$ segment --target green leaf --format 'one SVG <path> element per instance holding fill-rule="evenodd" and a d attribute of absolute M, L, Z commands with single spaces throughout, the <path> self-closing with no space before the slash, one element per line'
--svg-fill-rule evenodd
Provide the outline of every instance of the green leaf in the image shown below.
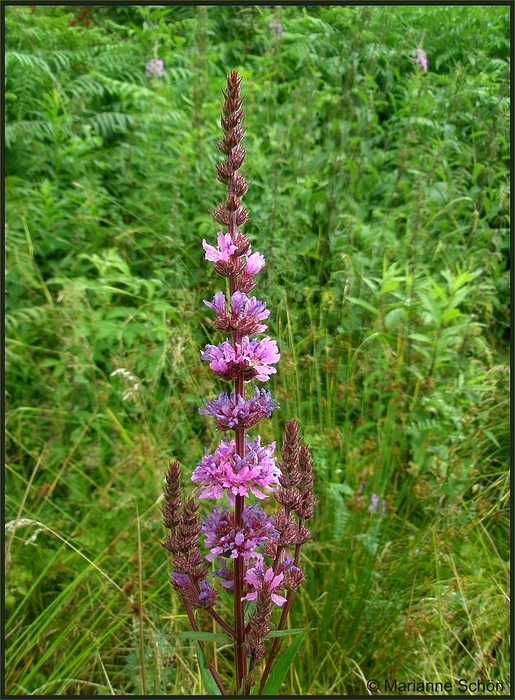
<path fill-rule="evenodd" d="M 310 628 L 305 628 L 276 660 L 269 677 L 267 680 L 263 689 L 263 695 L 276 695 L 290 667 L 293 662 L 302 643 Z"/>
<path fill-rule="evenodd" d="M 442 317 L 442 321 L 444 324 L 449 322 L 454 319 L 462 315 L 460 311 L 458 309 L 454 308 L 448 308 L 444 310 Z"/>
<path fill-rule="evenodd" d="M 392 309 L 385 314 L 384 320 L 385 328 L 390 331 L 392 331 L 407 318 L 407 313 L 405 309 L 401 307 Z"/>
<path fill-rule="evenodd" d="M 483 432 L 493 443 L 496 447 L 501 448 L 501 446 L 498 441 L 494 434 L 489 430 L 483 428 Z"/>
<path fill-rule="evenodd" d="M 435 300 L 428 295 L 422 292 L 419 292 L 419 297 L 423 307 L 428 311 L 432 318 L 436 326 L 440 326 L 442 318 L 442 313 Z"/>
<path fill-rule="evenodd" d="M 431 338 L 420 333 L 410 333 L 408 337 L 413 340 L 419 341 L 420 342 L 431 343 L 432 339 Z"/>
<path fill-rule="evenodd" d="M 204 655 L 198 641 L 195 641 L 195 648 L 200 671 L 205 689 L 207 695 L 221 695 L 221 692 L 214 680 L 213 677 L 206 664 Z"/>
<path fill-rule="evenodd" d="M 308 631 L 310 631 L 303 628 L 296 629 L 272 630 L 267 636 L 267 638 L 280 637 L 291 635 L 296 635 Z"/>
<path fill-rule="evenodd" d="M 220 643 L 229 644 L 233 641 L 230 636 L 220 633 L 215 633 L 200 631 L 184 631 L 177 634 L 178 638 L 183 639 L 190 639 L 208 642 L 216 642 Z"/>
<path fill-rule="evenodd" d="M 379 313 L 378 309 L 374 308 L 372 305 L 365 301 L 361 299 L 356 298 L 347 296 L 346 299 L 351 302 L 361 306 L 367 310 L 371 312 L 376 315 L 380 314 Z"/>
<path fill-rule="evenodd" d="M 400 282 L 396 279 L 392 279 L 388 280 L 385 280 L 380 289 L 379 293 L 381 296 L 390 292 L 397 290 L 400 286 Z"/>

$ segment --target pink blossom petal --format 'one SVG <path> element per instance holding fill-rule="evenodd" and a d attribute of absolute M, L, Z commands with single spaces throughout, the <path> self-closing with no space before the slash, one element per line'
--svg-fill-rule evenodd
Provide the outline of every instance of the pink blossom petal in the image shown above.
<path fill-rule="evenodd" d="M 287 602 L 287 599 L 277 594 L 272 593 L 271 596 L 272 601 L 278 605 L 278 606 L 282 606 L 283 604 Z"/>

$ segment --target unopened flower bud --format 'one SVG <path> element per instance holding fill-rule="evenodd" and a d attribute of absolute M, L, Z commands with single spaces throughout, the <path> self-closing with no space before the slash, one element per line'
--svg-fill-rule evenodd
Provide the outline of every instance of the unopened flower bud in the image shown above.
<path fill-rule="evenodd" d="M 283 506 L 289 510 L 296 510 L 300 506 L 301 502 L 301 498 L 300 494 L 296 491 L 289 489 L 282 489 L 275 494 L 275 498 L 278 503 Z"/>
<path fill-rule="evenodd" d="M 311 493 L 307 493 L 302 497 L 301 502 L 301 507 L 297 508 L 297 512 L 299 516 L 307 520 L 313 517 L 314 512 L 315 498 Z"/>
<path fill-rule="evenodd" d="M 223 153 L 228 156 L 231 154 L 232 149 L 239 145 L 245 135 L 245 131 L 239 126 L 234 126 L 236 127 L 227 132 L 223 138 L 217 143 L 219 150 Z"/>
<path fill-rule="evenodd" d="M 230 181 L 236 169 L 231 161 L 222 161 L 222 163 L 216 165 L 217 176 L 218 180 L 224 184 L 229 184 Z"/>
<path fill-rule="evenodd" d="M 233 148 L 229 157 L 229 161 L 234 171 L 238 170 L 242 165 L 246 155 L 245 150 L 239 145 Z"/>
<path fill-rule="evenodd" d="M 284 583 L 286 590 L 295 591 L 305 580 L 305 576 L 303 571 L 300 567 L 296 566 L 292 566 L 286 570 L 284 577 Z"/>

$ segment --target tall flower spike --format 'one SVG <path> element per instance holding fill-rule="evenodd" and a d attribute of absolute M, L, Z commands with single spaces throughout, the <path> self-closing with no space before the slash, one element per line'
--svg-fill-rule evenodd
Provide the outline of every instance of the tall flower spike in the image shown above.
<path fill-rule="evenodd" d="M 215 263 L 215 268 L 218 273 L 231 279 L 231 292 L 237 291 L 248 292 L 254 287 L 253 274 L 247 270 L 248 265 L 245 256 L 250 256 L 250 245 L 248 239 L 236 229 L 248 220 L 248 212 L 241 204 L 240 198 L 247 192 L 248 185 L 245 177 L 237 172 L 244 162 L 246 153 L 241 145 L 245 132 L 241 125 L 243 117 L 242 106 L 243 100 L 240 95 L 241 79 L 235 70 L 228 75 L 226 88 L 223 92 L 224 98 L 221 122 L 224 136 L 218 143 L 218 148 L 226 158 L 215 167 L 219 181 L 227 185 L 228 193 L 226 201 L 219 205 L 213 215 L 216 221 L 228 227 L 229 231 L 222 242 L 220 236 L 225 236 L 219 232 L 218 250 L 204 241 L 203 245 L 206 252 L 206 259 Z"/>
<path fill-rule="evenodd" d="M 202 632 L 193 609 L 202 609 L 234 640 L 235 694 L 249 695 L 252 687 L 259 679 L 259 661 L 268 655 L 259 690 L 263 688 L 278 650 L 279 636 L 271 642 L 266 639 L 271 629 L 271 616 L 276 606 L 281 609 L 278 630 L 284 630 L 293 592 L 304 579 L 299 563 L 300 546 L 312 536 L 303 521 L 313 513 L 312 467 L 309 455 L 300 444 L 298 424 L 288 420 L 279 467 L 274 457 L 275 442 L 262 445 L 260 435 L 250 440 L 245 432 L 279 408 L 271 393 L 255 386 L 253 391 L 246 390 L 246 383 L 256 380 L 266 382 L 275 372 L 280 356 L 275 339 L 250 337 L 266 330 L 265 320 L 271 315 L 264 302 L 248 295 L 265 263 L 264 255 L 251 249 L 250 240 L 238 229 L 247 221 L 248 212 L 239 201 L 249 188 L 245 177 L 238 172 L 245 159 L 242 100 L 238 73 L 232 70 L 227 79 L 221 121 L 223 135 L 217 145 L 224 158 L 216 167 L 217 179 L 227 186 L 227 198 L 215 210 L 214 219 L 227 229 L 216 233 L 216 245 L 202 240 L 205 258 L 212 263 L 217 273 L 228 278 L 228 296 L 221 291 L 204 304 L 215 313 L 214 328 L 230 336 L 217 345 L 208 344 L 200 355 L 216 376 L 233 383 L 233 390 L 206 401 L 199 412 L 212 417 L 219 431 L 234 431 L 234 437 L 223 438 L 211 454 L 206 450 L 190 478 L 199 488 L 195 495 L 183 501 L 180 492 L 180 469 L 176 462 L 170 463 L 165 488 L 164 524 L 171 531 L 164 544 L 174 557 L 171 584 L 181 597 L 194 632 Z M 219 589 L 233 594 L 234 616 L 228 623 L 213 609 Z M 252 505 L 246 499 L 263 499 L 271 492 L 282 507 L 270 517 L 255 501 Z M 218 504 L 200 522 L 198 499 L 227 500 L 230 507 Z M 212 662 L 206 657 L 207 666 L 222 695 L 228 694 Z M 245 620 L 244 601 L 255 601 L 253 613 Z M 201 534 L 208 552 L 203 554 L 197 543 Z M 204 652 L 205 642 L 198 641 Z"/>
<path fill-rule="evenodd" d="M 288 420 L 285 427 L 283 442 L 281 450 L 281 461 L 280 466 L 282 474 L 280 480 L 281 486 L 287 488 L 295 485 L 301 480 L 301 474 L 299 470 L 300 445 L 299 428 L 298 423 L 294 420 Z"/>

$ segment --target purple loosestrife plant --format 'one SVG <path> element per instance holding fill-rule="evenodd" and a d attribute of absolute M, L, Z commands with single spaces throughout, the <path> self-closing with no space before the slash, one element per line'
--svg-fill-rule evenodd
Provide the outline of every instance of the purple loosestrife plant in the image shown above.
<path fill-rule="evenodd" d="M 419 46 L 412 54 L 412 59 L 413 63 L 419 67 L 423 73 L 428 71 L 428 61 L 427 56 L 423 49 Z"/>
<path fill-rule="evenodd" d="M 235 693 L 247 695 L 258 681 L 258 691 L 273 695 L 278 689 L 286 672 L 276 674 L 273 683 L 270 674 L 278 654 L 281 636 L 270 637 L 274 609 L 281 610 L 275 629 L 284 631 L 294 590 L 303 582 L 304 575 L 299 563 L 300 547 L 312 537 L 306 523 L 313 514 L 313 469 L 308 449 L 300 443 L 299 428 L 295 420 L 286 422 L 280 462 L 275 462 L 275 443 L 262 444 L 260 436 L 249 438 L 245 432 L 279 408 L 271 393 L 250 383 L 255 380 L 264 384 L 275 372 L 280 357 L 275 339 L 250 337 L 266 331 L 265 321 L 271 313 L 263 302 L 248 294 L 256 286 L 256 276 L 266 263 L 260 252 L 253 252 L 249 240 L 239 229 L 248 220 L 248 211 L 242 206 L 241 199 L 248 187 L 245 177 L 237 172 L 244 162 L 241 84 L 237 71 L 228 74 L 221 117 L 223 136 L 217 145 L 225 158 L 217 167 L 217 177 L 227 188 L 227 199 L 215 210 L 214 219 L 227 230 L 218 232 L 216 247 L 203 240 L 204 256 L 228 282 L 227 293 L 220 291 L 206 305 L 214 314 L 214 328 L 230 336 L 218 345 L 208 344 L 201 355 L 215 375 L 233 386 L 214 399 L 206 400 L 199 413 L 213 417 L 218 431 L 232 432 L 234 436 L 224 437 L 211 455 L 207 450 L 190 477 L 197 487 L 192 496 L 182 498 L 180 486 L 180 466 L 175 462 L 170 463 L 165 488 L 164 524 L 170 531 L 163 544 L 173 555 L 171 583 L 182 599 L 198 645 L 199 661 L 207 691 L 228 694 L 227 689 L 204 650 L 211 637 L 201 631 L 202 615 L 210 615 L 234 646 Z M 218 594 L 233 596 L 233 615 L 230 621 L 224 620 L 214 609 Z M 271 515 L 267 514 L 259 503 L 272 493 L 280 507 Z M 217 501 L 210 513 L 201 519 L 199 515 L 200 498 Z"/>
<path fill-rule="evenodd" d="M 153 58 L 147 63 L 145 73 L 146 77 L 155 77 L 159 78 L 163 76 L 164 72 L 164 63 L 162 59 Z"/>

